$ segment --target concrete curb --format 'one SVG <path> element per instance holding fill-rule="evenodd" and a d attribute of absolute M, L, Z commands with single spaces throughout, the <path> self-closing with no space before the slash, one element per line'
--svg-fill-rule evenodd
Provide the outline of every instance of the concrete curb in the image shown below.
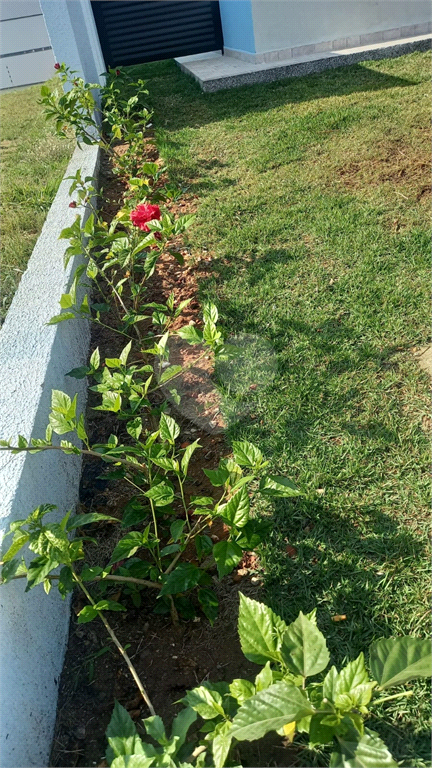
<path fill-rule="evenodd" d="M 79 390 L 79 408 L 84 408 L 86 396 L 85 383 L 64 376 L 68 371 L 85 363 L 91 336 L 86 321 L 68 321 L 52 326 L 46 326 L 52 316 L 60 313 L 59 302 L 62 293 L 68 292 L 72 276 L 82 257 L 73 258 L 65 270 L 63 259 L 67 241 L 58 239 L 61 230 L 73 223 L 77 212 L 69 208 L 70 198 L 68 192 L 71 182 L 65 178 L 61 183 L 0 333 L 0 438 L 9 439 L 21 434 L 27 437 L 44 437 L 50 407 L 51 389 L 60 389 L 72 395 Z M 69 618 L 69 601 L 63 602 L 55 588 L 48 597 L 40 586 L 25 594 L 25 582 L 17 580 L 0 588 L 0 763 L 3 768 L 22 768 L 48 765 L 56 713 L 58 686 L 67 641 Z M 0 538 L 8 528 L 11 521 L 25 517 L 41 503 L 58 505 L 59 516 L 75 506 L 78 500 L 81 464 L 80 458 L 53 451 L 34 455 L 0 452 Z M 98 176 L 99 147 L 89 146 L 75 151 L 65 175 L 70 176 L 80 168 L 83 176 Z M 4 549 L 10 546 L 7 538 Z"/>
<path fill-rule="evenodd" d="M 396 42 L 391 45 L 386 43 L 376 47 L 368 46 L 367 50 L 357 51 L 350 53 L 348 49 L 339 55 L 333 52 L 315 56 L 307 60 L 273 66 L 267 65 L 250 65 L 251 67 L 258 66 L 262 68 L 240 73 L 216 77 L 204 76 L 199 72 L 194 70 L 193 63 L 176 60 L 182 71 L 192 76 L 200 85 L 203 91 L 208 93 L 230 88 L 261 83 L 267 83 L 282 79 L 319 73 L 329 69 L 352 65 L 358 62 L 388 58 L 393 58 L 418 51 L 426 51 L 431 49 L 431 38 L 429 37 L 410 42 Z M 217 69 L 217 60 L 213 59 L 213 68 L 216 75 Z M 206 60 L 205 65 L 210 63 Z"/>

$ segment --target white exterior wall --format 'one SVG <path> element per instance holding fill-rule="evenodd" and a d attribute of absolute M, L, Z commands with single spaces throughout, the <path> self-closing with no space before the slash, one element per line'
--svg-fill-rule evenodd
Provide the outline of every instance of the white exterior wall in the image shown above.
<path fill-rule="evenodd" d="M 359 38 L 356 45 L 380 42 L 382 38 L 375 40 L 371 37 L 361 40 L 362 35 L 370 35 L 382 31 L 418 25 L 425 26 L 431 19 L 431 5 L 429 0 L 251 0 L 256 54 L 316 44 L 328 41 L 338 41 L 344 38 Z M 407 37 L 427 33 L 422 29 L 400 34 Z"/>
<path fill-rule="evenodd" d="M 40 0 L 49 36 L 56 61 L 67 65 L 80 74 L 87 82 L 102 83 L 101 75 L 106 69 L 100 45 L 97 31 L 89 0 Z"/>
<path fill-rule="evenodd" d="M 54 75 L 54 59 L 41 8 L 38 0 L 1 0 L 0 5 L 0 89 L 4 89 L 28 85 L 43 82 Z"/>
<path fill-rule="evenodd" d="M 85 406 L 85 383 L 65 376 L 68 371 L 85 363 L 89 342 L 89 329 L 86 321 L 69 321 L 49 326 L 49 319 L 58 313 L 61 294 L 68 291 L 72 274 L 81 258 L 74 258 L 65 271 L 63 259 L 67 241 L 58 239 L 62 229 L 73 223 L 77 211 L 68 207 L 70 180 L 65 179 L 61 184 L 0 332 L 0 439 L 15 439 L 19 433 L 26 437 L 44 437 L 49 414 L 52 388 L 65 391 L 72 396 L 78 391 L 80 412 Z M 69 617 L 69 601 L 62 601 L 56 587 L 47 597 L 41 585 L 25 593 L 25 580 L 17 580 L 0 587 L 0 765 L 5 768 L 47 767 L 55 721 L 58 687 L 67 640 Z M 25 453 L 15 455 L 0 451 L 0 541 L 12 521 L 25 517 L 41 503 L 57 504 L 59 517 L 75 507 L 78 500 L 81 462 L 78 456 L 65 456 L 61 451 L 50 451 L 32 455 Z M 72 175 L 81 167 L 83 177 L 98 175 L 98 147 L 90 146 L 75 152 L 65 174 Z M 10 536 L 0 545 L 3 553 L 11 540 Z"/>

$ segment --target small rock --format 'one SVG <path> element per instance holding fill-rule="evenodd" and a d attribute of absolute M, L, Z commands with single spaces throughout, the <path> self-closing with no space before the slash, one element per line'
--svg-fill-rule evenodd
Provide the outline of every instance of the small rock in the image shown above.
<path fill-rule="evenodd" d="M 262 584 L 262 578 L 261 578 L 257 576 L 252 576 L 251 579 L 251 583 L 254 584 Z"/>

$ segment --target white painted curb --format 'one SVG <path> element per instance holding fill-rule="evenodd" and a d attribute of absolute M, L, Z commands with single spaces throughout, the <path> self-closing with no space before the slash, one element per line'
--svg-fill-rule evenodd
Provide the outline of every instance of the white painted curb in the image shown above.
<path fill-rule="evenodd" d="M 73 394 L 79 391 L 79 408 L 84 408 L 86 396 L 85 382 L 64 376 L 72 368 L 85 364 L 90 335 L 87 321 L 66 321 L 54 326 L 46 326 L 51 317 L 60 313 L 59 302 L 62 293 L 68 292 L 72 275 L 82 258 L 76 257 L 65 270 L 63 258 L 68 241 L 58 239 L 61 230 L 74 222 L 77 211 L 69 207 L 70 198 L 68 192 L 71 182 L 65 178 L 61 183 L 0 333 L 0 438 L 9 439 L 21 434 L 27 437 L 44 437 L 50 408 L 51 390 L 58 389 Z M 0 764 L 2 768 L 47 767 L 55 721 L 59 678 L 61 673 L 67 639 L 69 618 L 69 602 L 61 600 L 56 588 L 47 596 L 40 585 L 25 594 L 25 581 L 18 580 L 0 587 Z M 41 503 L 50 503 L 59 506 L 59 516 L 75 506 L 78 500 L 81 463 L 80 457 L 64 456 L 61 452 L 51 451 L 34 455 L 0 452 L 0 539 L 8 528 L 11 521 L 25 517 Z M 65 175 L 70 176 L 81 168 L 83 177 L 98 175 L 99 147 L 87 146 L 75 151 Z M 9 537 L 2 548 L 9 546 Z"/>

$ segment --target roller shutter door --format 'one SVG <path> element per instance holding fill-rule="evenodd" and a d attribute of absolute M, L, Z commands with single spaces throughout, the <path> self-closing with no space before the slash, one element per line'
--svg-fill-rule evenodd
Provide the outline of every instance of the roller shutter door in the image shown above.
<path fill-rule="evenodd" d="M 162 0 L 135 0 L 131 2 L 124 0 L 96 0 L 91 3 L 99 35 L 106 66 L 124 66 L 223 49 L 223 41 L 218 2 L 195 0 L 168 1 Z"/>

